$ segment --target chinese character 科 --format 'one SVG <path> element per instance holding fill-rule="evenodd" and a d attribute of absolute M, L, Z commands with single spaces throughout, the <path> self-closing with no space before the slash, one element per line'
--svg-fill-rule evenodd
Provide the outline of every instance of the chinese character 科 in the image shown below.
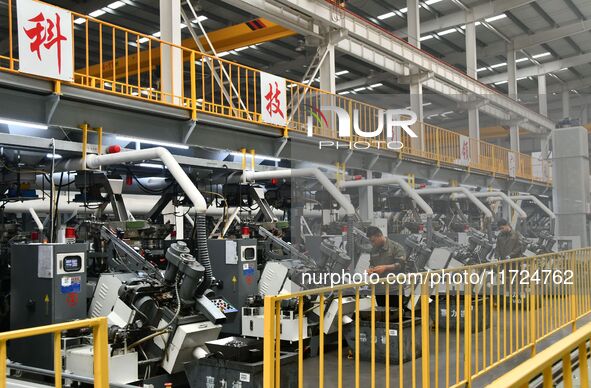
<path fill-rule="evenodd" d="M 30 46 L 31 52 L 35 52 L 40 61 L 42 58 L 41 49 L 44 48 L 48 50 L 56 45 L 57 54 L 58 72 L 61 73 L 61 47 L 62 41 L 68 40 L 61 34 L 60 17 L 58 13 L 55 14 L 55 21 L 45 17 L 41 11 L 38 15 L 30 19 L 29 22 L 35 23 L 35 26 L 29 29 L 24 28 L 26 35 L 31 39 Z"/>
<path fill-rule="evenodd" d="M 267 101 L 266 109 L 270 116 L 272 116 L 276 113 L 280 115 L 284 119 L 284 114 L 281 108 L 279 98 L 278 98 L 281 93 L 277 82 L 275 82 L 275 92 L 273 92 L 273 87 L 272 83 L 269 83 L 269 92 L 264 96 Z"/>

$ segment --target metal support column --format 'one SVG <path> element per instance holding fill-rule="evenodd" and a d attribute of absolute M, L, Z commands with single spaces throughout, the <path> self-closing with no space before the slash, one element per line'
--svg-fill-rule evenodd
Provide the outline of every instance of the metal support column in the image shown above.
<path fill-rule="evenodd" d="M 569 90 L 566 90 L 562 91 L 562 118 L 570 118 L 570 97 Z"/>
<path fill-rule="evenodd" d="M 334 45 L 330 42 L 328 42 L 324 59 L 320 64 L 318 72 L 319 72 L 320 89 L 328 92 L 332 94 L 336 94 L 336 79 L 335 50 Z M 322 97 L 321 105 L 331 106 L 335 106 L 336 102 L 332 95 L 323 94 Z M 323 129 L 328 132 L 324 134 L 329 135 L 333 127 L 333 123 L 336 119 L 335 115 L 331 112 L 327 117 L 328 125 Z M 309 84 L 313 84 L 312 80 Z"/>
<path fill-rule="evenodd" d="M 182 53 L 180 49 L 171 47 L 163 44 L 162 49 L 161 72 L 161 82 L 163 94 L 163 99 L 168 102 L 180 104 L 182 95 L 182 72 L 183 68 L 182 61 Z M 181 0 L 160 0 L 160 22 L 161 40 L 181 46 Z M 173 97 L 180 97 L 173 99 Z"/>
<path fill-rule="evenodd" d="M 553 210 L 556 215 L 556 233 L 560 236 L 579 236 L 581 240 L 581 247 L 589 246 L 589 225 L 588 216 L 591 203 L 590 194 L 588 134 L 584 127 L 559 128 L 552 132 L 553 155 Z"/>
<path fill-rule="evenodd" d="M 359 214 L 363 222 L 364 221 L 369 221 L 373 225 L 374 218 L 373 197 L 373 186 L 367 185 L 359 188 Z M 367 181 L 372 179 L 372 172 L 367 170 L 366 177 Z"/>
<path fill-rule="evenodd" d="M 466 55 L 466 63 L 467 75 L 475 79 L 477 78 L 477 59 L 476 36 L 476 25 L 472 14 L 468 14 L 465 33 Z M 469 136 L 474 139 L 480 139 L 479 116 L 478 108 L 472 108 L 468 110 L 469 132 Z"/>
<path fill-rule="evenodd" d="M 509 43 L 507 49 L 507 63 L 508 85 L 508 94 L 511 99 L 517 100 L 518 96 L 516 76 L 516 56 L 513 44 Z M 510 127 L 510 146 L 511 150 L 518 153 L 520 148 L 519 143 L 519 126 L 516 124 L 512 124 Z"/>
<path fill-rule="evenodd" d="M 539 113 L 545 116 L 548 116 L 547 92 L 546 81 L 546 74 L 542 74 L 538 76 L 538 95 L 539 109 Z"/>
<path fill-rule="evenodd" d="M 336 79 L 335 50 L 333 45 L 329 44 L 327 48 L 327 52 L 326 56 L 320 66 L 319 74 L 320 84 L 320 89 L 333 94 L 336 94 Z"/>
<path fill-rule="evenodd" d="M 424 131 L 422 123 L 423 123 L 423 97 L 422 84 L 419 76 L 419 68 L 415 66 L 411 66 L 411 75 L 417 75 L 416 80 L 412 77 L 409 85 L 410 93 L 410 105 L 411 109 L 417 116 L 417 121 L 419 122 L 418 137 L 411 140 L 411 147 L 414 149 L 424 149 Z M 419 0 L 407 0 L 407 18 L 408 42 L 415 47 L 420 48 L 420 17 Z"/>
<path fill-rule="evenodd" d="M 543 160 L 547 160 L 549 156 L 549 136 L 545 135 L 540 135 L 540 142 L 541 156 Z"/>

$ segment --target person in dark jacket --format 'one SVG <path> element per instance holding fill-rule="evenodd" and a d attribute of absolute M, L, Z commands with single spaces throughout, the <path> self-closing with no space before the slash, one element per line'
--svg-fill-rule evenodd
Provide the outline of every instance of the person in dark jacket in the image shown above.
<path fill-rule="evenodd" d="M 497 222 L 497 227 L 499 231 L 499 236 L 498 234 L 495 250 L 495 256 L 501 260 L 505 259 L 521 257 L 524 251 L 524 248 L 521 242 L 521 237 L 519 233 L 513 230 L 513 229 L 506 219 L 502 219 Z"/>
<path fill-rule="evenodd" d="M 390 273 L 396 273 L 405 271 L 406 253 L 403 246 L 387 238 L 378 227 L 373 226 L 369 226 L 366 231 L 366 235 L 370 241 L 372 246 L 370 253 L 370 266 L 367 270 L 368 274 L 377 273 L 382 278 L 386 276 Z M 376 302 L 378 306 L 386 307 L 386 299 L 391 297 L 385 294 L 383 287 L 378 287 L 376 291 Z M 395 297 L 390 300 L 390 308 L 398 306 L 398 298 Z M 390 292 L 396 291 L 397 287 L 391 287 Z"/>
<path fill-rule="evenodd" d="M 406 254 L 404 248 L 399 244 L 385 237 L 380 229 L 374 226 L 369 226 L 367 230 L 366 234 L 371 243 L 372 247 L 370 254 L 370 268 L 368 269 L 368 273 L 377 273 L 381 277 L 393 272 L 399 272 L 404 270 L 404 263 L 406 260 Z"/>

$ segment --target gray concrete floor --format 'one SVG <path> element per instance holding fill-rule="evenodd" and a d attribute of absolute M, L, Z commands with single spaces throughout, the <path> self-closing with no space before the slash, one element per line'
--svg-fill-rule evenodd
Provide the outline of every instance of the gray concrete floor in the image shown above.
<path fill-rule="evenodd" d="M 435 338 L 435 330 L 432 326 L 430 333 L 431 338 L 429 359 L 430 371 L 430 387 L 446 387 L 447 375 L 449 373 L 449 385 L 453 385 L 463 378 L 465 361 L 463 335 L 460 334 L 459 353 L 456 349 L 456 334 L 455 329 L 450 329 L 449 344 L 449 364 L 446 365 L 446 341 L 445 330 L 439 330 L 439 345 L 436 353 Z M 417 357 L 413 374 L 413 362 L 407 362 L 403 364 L 403 375 L 401 383 L 399 364 L 390 365 L 390 384 L 391 388 L 400 387 L 413 387 L 413 378 L 417 386 L 421 386 L 423 358 Z M 473 387 L 479 387 L 484 386 L 529 358 L 532 353 L 527 349 L 492 369 L 473 381 Z M 329 388 L 338 387 L 338 354 L 336 345 L 327 345 L 325 349 L 324 372 L 324 387 Z M 484 369 L 483 351 L 483 338 L 486 334 L 486 366 L 490 365 L 490 349 L 491 331 L 490 316 L 487 317 L 488 326 L 485 333 L 480 326 L 478 334 L 472 334 L 472 371 L 476 364 L 476 336 L 478 336 L 478 370 Z M 497 361 L 497 342 L 499 346 L 501 359 L 504 358 L 505 350 L 509 355 L 511 343 L 509 332 L 504 333 L 501 327 L 500 335 L 497 335 L 497 314 L 493 314 L 492 332 L 493 354 L 493 360 Z M 312 357 L 304 360 L 304 387 L 319 387 L 319 357 Z M 347 357 L 348 349 L 343 339 L 343 387 L 355 387 L 355 359 Z M 371 365 L 370 361 L 360 361 L 360 387 L 367 388 L 372 387 Z M 521 330 L 527 330 L 528 321 L 519 315 L 512 318 L 516 329 L 513 333 L 513 349 L 518 350 L 517 340 L 521 343 Z M 385 360 L 375 362 L 375 387 L 385 387 Z M 552 337 L 538 344 L 537 348 L 538 352 L 556 340 L 570 334 L 571 330 L 570 326 L 562 329 Z M 585 319 L 579 325 L 587 322 L 591 319 Z M 459 364 L 459 375 L 455 374 Z"/>

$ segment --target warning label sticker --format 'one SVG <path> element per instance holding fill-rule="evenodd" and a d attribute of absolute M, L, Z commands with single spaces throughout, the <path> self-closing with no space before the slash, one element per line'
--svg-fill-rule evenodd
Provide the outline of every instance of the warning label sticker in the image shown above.
<path fill-rule="evenodd" d="M 81 276 L 64 276 L 61 280 L 60 290 L 62 294 L 77 293 L 81 292 Z"/>

